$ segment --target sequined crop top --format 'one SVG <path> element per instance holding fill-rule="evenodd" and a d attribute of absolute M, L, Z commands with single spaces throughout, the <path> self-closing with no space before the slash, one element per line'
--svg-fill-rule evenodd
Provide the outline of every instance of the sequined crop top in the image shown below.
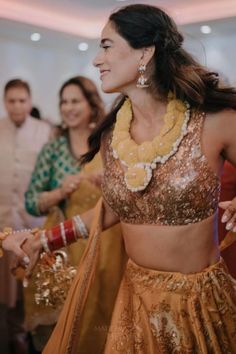
<path fill-rule="evenodd" d="M 152 179 L 144 191 L 132 192 L 127 189 L 124 179 L 124 170 L 119 161 L 114 158 L 112 154 L 111 141 L 112 132 L 107 133 L 104 139 L 105 149 L 105 169 L 102 187 L 104 199 L 112 209 L 119 217 L 121 221 L 132 224 L 184 225 L 198 222 L 214 214 L 218 206 L 220 190 L 220 179 L 211 168 L 201 150 L 201 138 L 202 128 L 205 116 L 203 113 L 195 112 L 191 116 L 188 126 L 188 133 L 183 139 L 176 153 L 167 161 L 163 164 L 158 164 L 153 173 Z"/>

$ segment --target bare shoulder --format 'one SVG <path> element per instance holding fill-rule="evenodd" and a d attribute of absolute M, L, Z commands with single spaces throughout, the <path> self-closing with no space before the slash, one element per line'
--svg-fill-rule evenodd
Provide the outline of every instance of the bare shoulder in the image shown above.
<path fill-rule="evenodd" d="M 208 138 L 210 137 L 210 142 L 215 146 L 221 147 L 221 151 L 224 157 L 236 166 L 236 138 L 235 140 L 236 132 L 236 110 L 230 109 L 225 109 L 215 113 L 207 114 L 205 124 L 205 131 Z"/>
<path fill-rule="evenodd" d="M 226 121 L 232 121 L 236 120 L 236 110 L 230 109 L 225 109 L 218 112 L 206 113 L 207 120 L 205 121 L 209 124 L 213 124 L 219 126 L 225 124 Z"/>
<path fill-rule="evenodd" d="M 221 139 L 226 143 L 227 143 L 227 139 L 232 135 L 232 132 L 235 136 L 236 130 L 236 110 L 230 109 L 224 109 L 224 110 L 217 112 L 211 113 L 207 113 L 206 115 L 206 119 L 204 124 L 205 126 L 205 130 L 207 131 L 216 138 L 217 137 Z"/>

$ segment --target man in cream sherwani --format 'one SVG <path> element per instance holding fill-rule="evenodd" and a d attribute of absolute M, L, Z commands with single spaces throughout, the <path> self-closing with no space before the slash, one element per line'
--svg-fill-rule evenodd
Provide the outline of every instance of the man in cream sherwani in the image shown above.
<path fill-rule="evenodd" d="M 42 224 L 42 219 L 32 217 L 24 210 L 24 194 L 27 188 L 36 160 L 38 154 L 44 144 L 48 141 L 50 134 L 50 126 L 45 122 L 37 120 L 29 115 L 31 110 L 31 94 L 29 84 L 19 79 L 15 79 L 8 82 L 5 87 L 4 94 L 4 101 L 7 114 L 6 118 L 0 120 L 0 229 L 9 226 L 16 230 L 35 227 Z M 11 254 L 5 254 L 0 261 L 0 304 L 7 305 L 7 325 L 8 323 L 10 353 L 24 354 L 27 353 L 27 347 L 23 325 L 23 309 L 22 290 L 21 286 L 10 273 Z"/>

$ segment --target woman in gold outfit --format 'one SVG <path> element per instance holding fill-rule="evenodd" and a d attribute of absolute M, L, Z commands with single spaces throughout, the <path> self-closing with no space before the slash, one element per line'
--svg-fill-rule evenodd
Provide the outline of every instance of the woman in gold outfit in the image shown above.
<path fill-rule="evenodd" d="M 38 216 L 48 214 L 44 227 L 47 229 L 64 220 L 85 212 L 94 207 L 101 194 L 102 161 L 99 152 L 86 166 L 80 166 L 79 157 L 88 151 L 87 139 L 96 126 L 104 117 L 104 105 L 95 84 L 88 78 L 81 76 L 69 78 L 61 87 L 59 93 L 59 104 L 62 121 L 62 126 L 56 138 L 45 145 L 39 154 L 25 198 L 25 207 L 30 214 Z M 59 294 L 53 293 L 53 289 L 58 287 L 58 283 L 52 279 L 47 286 L 42 285 L 48 281 L 49 268 L 44 265 L 53 261 L 52 259 L 43 258 L 36 268 L 28 285 L 24 290 L 25 306 L 25 326 L 32 334 L 33 343 L 38 352 L 43 349 L 57 320 L 63 304 L 63 300 L 68 290 L 68 283 L 61 284 Z M 114 241 L 119 248 L 119 227 L 115 227 L 111 232 L 106 231 L 103 236 L 106 240 L 102 252 L 102 262 L 107 262 L 111 256 L 109 252 L 109 247 L 114 246 Z M 70 265 L 77 266 L 88 241 L 82 239 L 67 248 L 67 255 Z M 51 292 L 49 296 L 42 296 L 47 292 Z M 35 297 L 39 298 L 37 305 L 35 301 Z M 63 286 L 65 291 L 62 297 Z M 48 301 L 49 305 L 45 306 Z"/>
<path fill-rule="evenodd" d="M 90 151 L 84 158 L 84 162 L 88 162 L 100 148 L 104 159 L 103 199 L 96 208 L 82 215 L 76 237 L 85 236 L 84 227 L 90 231 L 88 245 L 56 327 L 45 349 L 44 354 L 55 352 L 60 354 L 97 353 L 115 354 L 120 353 L 158 354 L 177 353 L 236 353 L 236 282 L 228 273 L 225 265 L 221 258 L 216 230 L 221 168 L 224 158 L 236 165 L 236 93 L 234 89 L 221 86 L 217 75 L 200 66 L 182 47 L 183 39 L 172 19 L 159 8 L 146 5 L 132 5 L 120 9 L 111 15 L 102 32 L 101 48 L 94 61 L 100 71 L 103 91 L 108 93 L 119 92 L 124 96 L 90 139 Z M 83 324 L 88 308 L 88 300 L 93 287 L 101 242 L 99 231 L 120 221 L 125 247 L 128 258 L 116 295 L 106 308 L 110 315 L 108 325 L 96 327 L 107 332 L 102 347 L 94 347 L 93 351 L 79 350 L 83 339 Z M 2 247 L 13 250 L 22 258 L 27 254 L 30 258 L 29 273 L 43 247 L 49 252 L 60 238 L 52 229 L 50 233 L 34 236 L 23 232 L 18 235 L 5 235 Z M 222 220 L 231 231 L 224 245 L 233 240 L 236 229 L 236 198 L 221 204 L 225 211 Z M 103 294 L 99 293 L 98 306 L 103 303 Z M 72 234 L 67 232 L 67 240 L 72 240 Z M 24 242 L 23 249 L 18 247 Z"/>

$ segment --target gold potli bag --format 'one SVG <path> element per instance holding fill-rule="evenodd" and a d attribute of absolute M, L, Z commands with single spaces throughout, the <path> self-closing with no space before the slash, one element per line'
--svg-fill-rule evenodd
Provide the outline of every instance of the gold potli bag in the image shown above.
<path fill-rule="evenodd" d="M 57 320 L 76 272 L 76 267 L 72 266 L 70 262 L 70 258 L 66 249 L 62 249 L 51 254 L 42 253 L 29 282 L 28 287 L 24 289 L 25 313 L 25 326 L 28 331 L 33 331 L 39 326 L 50 326 L 55 324 Z M 44 225 L 44 229 L 48 229 L 65 220 L 62 212 L 57 206 L 51 210 Z M 43 344 L 38 343 L 39 349 Z M 47 337 L 49 334 L 44 333 Z M 40 341 L 36 339 L 37 342 Z"/>
<path fill-rule="evenodd" d="M 69 289 L 71 285 L 72 281 L 76 274 L 76 268 L 71 265 L 68 260 L 68 254 L 63 250 L 53 251 L 52 256 L 46 253 L 42 253 L 38 264 L 36 269 L 35 276 L 35 289 L 34 300 L 38 306 L 43 306 L 50 307 L 54 309 L 61 308 L 66 298 Z"/>

